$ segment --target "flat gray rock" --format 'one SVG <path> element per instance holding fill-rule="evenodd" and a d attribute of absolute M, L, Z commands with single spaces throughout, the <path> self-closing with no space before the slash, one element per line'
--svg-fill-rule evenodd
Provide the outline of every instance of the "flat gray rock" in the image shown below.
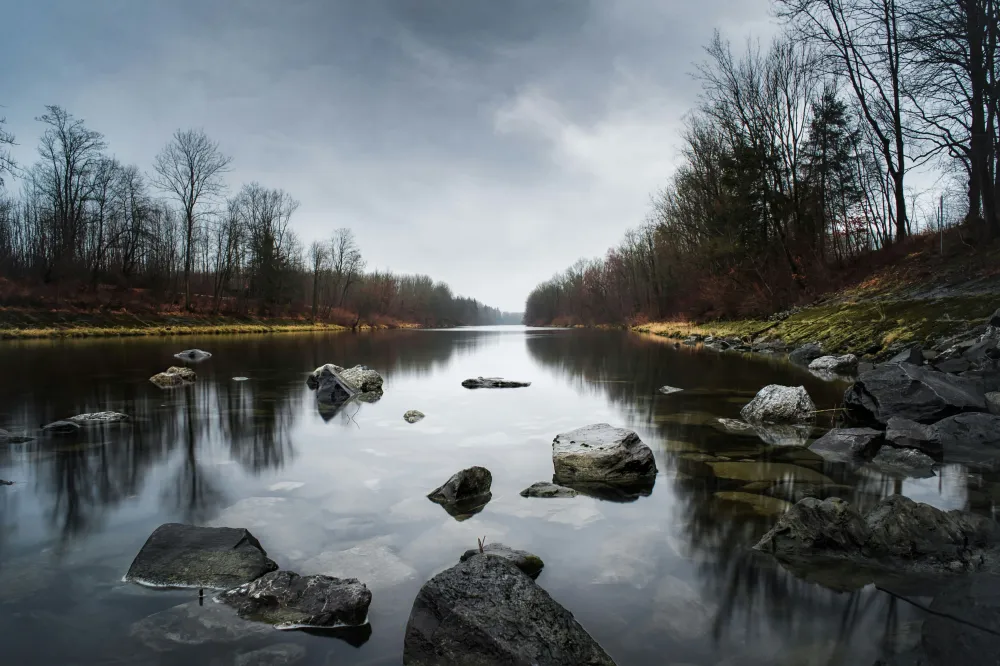
<path fill-rule="evenodd" d="M 835 429 L 828 432 L 809 446 L 810 450 L 827 460 L 835 462 L 856 463 L 871 460 L 879 450 L 885 438 L 884 433 L 868 428 L 852 428 L 850 429 Z"/>
<path fill-rule="evenodd" d="M 462 382 L 463 387 L 472 389 L 481 388 L 517 388 L 530 386 L 530 382 L 515 381 L 497 377 L 480 377 L 467 379 Z"/>
<path fill-rule="evenodd" d="M 575 497 L 578 493 L 576 490 L 548 482 L 538 482 L 521 491 L 520 496 L 525 497 L 548 498 L 566 498 Z"/>
<path fill-rule="evenodd" d="M 931 440 L 939 445 L 945 462 L 966 464 L 971 466 L 992 469 L 1000 468 L 1000 416 L 986 413 L 967 413 L 945 418 L 931 426 Z"/>
<path fill-rule="evenodd" d="M 367 624 L 368 610 L 372 597 L 371 593 L 364 584 L 353 578 L 342 579 L 323 575 L 303 576 L 287 571 L 273 571 L 251 582 L 226 591 L 219 595 L 219 601 L 235 608 L 240 617 L 274 625 L 278 628 L 290 628 L 309 627 L 332 628 Z"/>
<path fill-rule="evenodd" d="M 754 424 L 789 424 L 810 422 L 814 420 L 816 407 L 805 388 L 801 386 L 791 387 L 773 384 L 767 386 L 760 390 L 750 403 L 743 407 L 740 413 L 744 421 Z"/>
<path fill-rule="evenodd" d="M 490 543 L 485 545 L 481 551 L 477 548 L 468 550 L 460 557 L 460 562 L 464 562 L 473 557 L 477 556 L 501 558 L 513 564 L 520 570 L 532 578 L 537 577 L 545 565 L 541 558 L 527 551 L 514 549 L 500 543 Z"/>
<path fill-rule="evenodd" d="M 68 420 L 83 425 L 120 422 L 129 420 L 129 415 L 111 411 L 81 414 L 69 418 Z"/>
<path fill-rule="evenodd" d="M 168 522 L 154 530 L 132 563 L 124 580 L 152 587 L 204 588 L 224 590 L 248 582 L 277 569 L 277 565 L 270 559 L 255 537 L 244 529 L 221 527 L 201 527 Z"/>
<path fill-rule="evenodd" d="M 413 604 L 404 639 L 403 664 L 407 666 L 483 666 L 533 665 L 542 666 L 613 666 L 614 662 L 568 611 L 556 602 L 528 576 L 510 563 L 499 558 L 475 556 L 435 576 L 422 587 Z"/>
<path fill-rule="evenodd" d="M 595 424 L 557 435 L 553 442 L 552 454 L 554 469 L 554 482 L 572 486 L 576 483 L 596 482 L 605 483 L 633 483 L 655 477 L 657 470 L 653 453 L 632 430 L 612 427 L 608 424 Z"/>

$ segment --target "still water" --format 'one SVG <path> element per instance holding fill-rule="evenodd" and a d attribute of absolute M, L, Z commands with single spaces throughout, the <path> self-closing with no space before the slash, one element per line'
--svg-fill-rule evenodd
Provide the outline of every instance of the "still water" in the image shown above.
<path fill-rule="evenodd" d="M 746 500 L 763 485 L 716 476 L 712 460 L 759 461 L 761 475 L 822 474 L 845 486 L 844 497 L 866 506 L 895 491 L 945 509 L 970 505 L 965 473 L 944 468 L 935 478 L 905 481 L 828 464 L 801 447 L 724 431 L 715 419 L 737 417 L 740 408 L 766 383 L 804 384 L 821 410 L 836 407 L 845 389 L 778 360 L 674 347 L 663 340 L 616 332 L 499 327 L 428 331 L 6 343 L 0 345 L 0 427 L 19 432 L 79 413 L 114 409 L 132 415 L 130 423 L 91 429 L 75 440 L 48 438 L 0 446 L 0 478 L 16 482 L 0 490 L 0 662 L 12 664 L 154 664 L 159 665 L 234 664 L 240 654 L 273 644 L 291 644 L 304 666 L 400 664 L 404 629 L 413 599 L 423 581 L 452 564 L 481 538 L 533 551 L 547 563 L 537 582 L 578 619 L 620 665 L 872 664 L 880 654 L 910 646 L 920 636 L 917 612 L 871 588 L 839 593 L 797 579 L 749 548 L 774 521 L 775 502 Z M 196 599 L 196 591 L 152 591 L 120 581 L 152 529 L 167 521 L 249 528 L 282 569 L 358 577 L 373 590 L 369 632 L 348 640 L 300 632 L 269 632 L 228 643 L 197 642 L 158 652 L 131 634 L 132 624 L 152 614 Z M 518 492 L 552 476 L 551 441 L 560 432 L 601 421 L 634 429 L 653 450 L 660 471 L 651 495 L 622 503 L 591 498 L 525 499 Z M 333 415 L 321 413 L 304 381 L 310 370 L 326 362 L 375 367 L 385 378 L 385 396 L 374 404 L 355 404 Z M 424 496 L 461 468 L 487 466 L 493 473 L 493 499 L 480 514 L 459 522 Z M 151 375 L 179 362 L 171 355 L 192 346 L 213 352 L 191 387 L 164 391 L 147 381 Z M 461 380 L 482 375 L 532 381 L 531 387 L 511 390 L 466 390 Z M 410 426 L 401 417 L 410 408 L 425 412 L 426 419 Z M 685 389 L 669 396 L 656 393 L 663 384 Z"/>

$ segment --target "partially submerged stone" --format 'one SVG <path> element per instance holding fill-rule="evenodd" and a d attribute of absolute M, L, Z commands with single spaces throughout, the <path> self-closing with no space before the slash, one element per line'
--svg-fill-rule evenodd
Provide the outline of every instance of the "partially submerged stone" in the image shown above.
<path fill-rule="evenodd" d="M 406 422 L 412 424 L 417 422 L 425 418 L 425 415 L 421 412 L 417 410 L 409 410 L 404 413 L 403 417 Z"/>
<path fill-rule="evenodd" d="M 851 419 L 858 423 L 885 426 L 891 417 L 900 417 L 921 423 L 932 423 L 957 413 L 986 411 L 985 392 L 981 382 L 905 363 L 880 365 L 868 372 L 862 373 L 854 384 L 845 394 L 845 406 Z"/>
<path fill-rule="evenodd" d="M 423 586 L 415 599 L 407 625 L 404 641 L 403 662 L 406 666 L 457 666 L 507 664 L 550 666 L 613 666 L 614 662 L 567 610 L 556 602 L 528 576 L 502 558 L 475 556 L 435 576 Z"/>
<path fill-rule="evenodd" d="M 530 382 L 525 382 L 503 379 L 505 378 L 493 377 L 486 378 L 482 377 L 466 379 L 462 383 L 463 387 L 472 389 L 481 388 L 517 388 L 530 386 Z"/>
<path fill-rule="evenodd" d="M 481 510 L 489 501 L 492 497 L 491 490 L 492 476 L 489 470 L 483 467 L 475 466 L 458 472 L 451 477 L 441 486 L 427 495 L 430 500 L 441 505 L 454 517 L 462 519 Z"/>
<path fill-rule="evenodd" d="M 797 365 L 808 366 L 814 360 L 822 356 L 823 354 L 821 346 L 815 343 L 807 343 L 793 350 L 789 355 L 789 360 Z"/>
<path fill-rule="evenodd" d="M 683 389 L 665 385 L 659 388 L 658 392 L 662 394 L 667 395 L 682 391 Z"/>
<path fill-rule="evenodd" d="M 520 496 L 525 497 L 550 498 L 567 498 L 574 497 L 579 493 L 571 488 L 547 482 L 536 482 L 527 488 L 521 491 Z"/>
<path fill-rule="evenodd" d="M 381 391 L 383 386 L 384 381 L 381 375 L 375 370 L 363 365 L 359 365 L 343 370 L 340 374 L 342 378 L 350 383 L 363 393 L 369 393 Z"/>
<path fill-rule="evenodd" d="M 536 578 L 544 567 L 544 563 L 541 558 L 527 551 L 514 549 L 500 543 L 491 543 L 485 545 L 481 550 L 477 548 L 468 550 L 460 557 L 460 562 L 464 562 L 473 557 L 478 555 L 503 559 L 511 563 L 530 577 Z"/>
<path fill-rule="evenodd" d="M 365 625 L 368 621 L 368 610 L 373 596 L 364 584 L 353 578 L 342 579 L 324 575 L 302 576 L 290 571 L 273 571 L 253 581 L 222 593 L 218 598 L 221 602 L 236 608 L 239 617 L 268 623 L 280 628 L 295 628 L 306 627 L 329 628 Z"/>
<path fill-rule="evenodd" d="M 128 420 L 129 416 L 125 414 L 111 411 L 80 414 L 69 418 L 68 420 L 83 425 L 120 422 Z"/>
<path fill-rule="evenodd" d="M 150 381 L 160 388 L 172 388 L 186 385 L 196 380 L 196 374 L 192 369 L 183 367 L 172 366 L 165 371 L 157 374 L 151 377 Z"/>
<path fill-rule="evenodd" d="M 934 476 L 933 470 L 934 460 L 916 449 L 904 448 L 898 448 L 891 446 L 883 446 L 871 460 L 871 466 L 892 476 L 901 476 L 905 478 L 929 478 Z"/>
<path fill-rule="evenodd" d="M 222 527 L 202 527 L 168 522 L 160 526 L 152 533 L 135 558 L 125 576 L 125 580 L 152 587 L 228 589 L 255 579 L 277 569 L 277 565 L 271 560 L 255 537 L 245 529 Z"/>
<path fill-rule="evenodd" d="M 69 420 L 59 420 L 41 427 L 44 433 L 58 435 L 70 435 L 78 433 L 80 429 L 80 424 Z"/>
<path fill-rule="evenodd" d="M 822 501 L 812 498 L 802 500 L 780 518 L 777 523 L 754 547 L 782 559 L 824 558 L 849 560 L 870 566 L 876 565 L 899 571 L 943 573 L 971 570 L 996 570 L 1000 564 L 996 549 L 1000 528 L 992 519 L 960 511 L 945 512 L 925 504 L 917 503 L 901 495 L 893 495 L 882 500 L 863 517 L 847 502 L 834 498 Z"/>
<path fill-rule="evenodd" d="M 311 389 L 319 391 L 318 397 L 325 402 L 336 402 L 341 393 L 347 394 L 341 401 L 360 393 L 381 393 L 384 381 L 381 375 L 376 371 L 363 365 L 359 365 L 348 369 L 343 368 L 334 364 L 326 364 L 315 369 L 307 378 L 307 384 Z"/>
<path fill-rule="evenodd" d="M 211 358 L 212 354 L 208 352 L 198 349 L 191 349 L 176 353 L 173 357 L 190 362 L 199 362 Z"/>
<path fill-rule="evenodd" d="M 884 433 L 870 428 L 852 428 L 850 429 L 835 429 L 830 431 L 810 445 L 809 449 L 829 461 L 839 462 L 854 463 L 870 460 L 877 453 L 885 438 Z"/>
<path fill-rule="evenodd" d="M 750 423 L 787 424 L 808 422 L 814 420 L 816 407 L 803 386 L 793 387 L 777 385 L 769 385 L 760 390 L 753 400 L 741 409 L 741 415 L 744 420 Z"/>
<path fill-rule="evenodd" d="M 0 444 L 17 444 L 31 441 L 35 438 L 15 434 L 3 429 L 0 429 Z"/>
<path fill-rule="evenodd" d="M 155 651 L 163 652 L 209 644 L 229 644 L 261 639 L 273 635 L 273 629 L 266 625 L 241 619 L 232 609 L 222 604 L 192 601 L 153 614 L 133 623 L 129 631 L 130 636 Z"/>
<path fill-rule="evenodd" d="M 628 483 L 655 477 L 657 470 L 653 453 L 632 430 L 616 428 L 604 423 L 587 426 L 558 435 L 553 441 L 552 453 L 554 469 L 554 482 L 570 486 L 575 482 Z"/>
<path fill-rule="evenodd" d="M 850 375 L 856 373 L 858 369 L 859 360 L 853 353 L 840 356 L 822 356 L 813 360 L 808 366 L 810 370 L 821 372 L 827 372 L 839 375 Z"/>

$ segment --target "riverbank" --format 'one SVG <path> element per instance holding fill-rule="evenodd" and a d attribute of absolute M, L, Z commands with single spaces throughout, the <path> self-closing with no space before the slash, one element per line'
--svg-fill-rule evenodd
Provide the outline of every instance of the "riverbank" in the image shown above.
<path fill-rule="evenodd" d="M 863 275 L 851 286 L 824 296 L 812 304 L 774 315 L 765 319 L 753 318 L 717 321 L 672 321 L 647 323 L 632 327 L 634 331 L 680 339 L 696 336 L 736 338 L 746 341 L 779 340 L 791 346 L 818 342 L 827 353 L 851 353 L 883 358 L 911 344 L 932 346 L 952 337 L 968 334 L 985 325 L 987 320 L 1000 306 L 1000 253 L 997 249 L 942 257 L 928 247 L 906 257 L 902 262 Z"/>
<path fill-rule="evenodd" d="M 0 340 L 156 336 L 255 334 L 318 331 L 345 331 L 350 329 L 342 325 L 289 318 L 262 318 L 191 314 L 135 314 L 124 311 L 114 312 L 83 312 L 75 310 L 42 310 L 23 308 L 0 308 Z M 404 323 L 392 326 L 360 326 L 361 330 L 396 328 L 418 328 L 416 324 Z"/>

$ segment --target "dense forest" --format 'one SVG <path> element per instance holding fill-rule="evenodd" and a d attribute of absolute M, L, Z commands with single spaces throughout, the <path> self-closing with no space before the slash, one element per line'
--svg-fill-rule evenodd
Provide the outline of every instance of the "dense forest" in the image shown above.
<path fill-rule="evenodd" d="M 448 285 L 426 278 L 368 269 L 351 229 L 331 229 L 329 238 L 304 248 L 290 223 L 299 204 L 289 193 L 254 182 L 229 192 L 225 178 L 232 160 L 201 130 L 177 131 L 156 158 L 148 175 L 137 166 L 123 164 L 109 154 L 104 136 L 61 107 L 49 105 L 38 120 L 44 128 L 38 147 L 40 160 L 32 165 L 16 165 L 9 150 L 16 138 L 0 118 L 0 279 L 19 286 L 17 300 L 7 296 L 8 305 L 33 305 L 32 294 L 110 293 L 108 304 L 132 302 L 139 291 L 151 302 L 195 312 L 263 316 L 293 316 L 354 326 L 365 324 L 473 325 L 520 323 L 521 314 L 506 313 L 452 293 Z"/>
<path fill-rule="evenodd" d="M 679 317 L 703 318 L 766 314 L 807 301 L 837 285 L 838 277 L 850 266 L 902 255 L 910 236 L 949 227 L 969 249 L 1000 237 L 1000 59 L 1000 0 L 774 0 L 773 8 L 784 29 L 768 46 L 753 41 L 737 49 L 716 33 L 694 73 L 701 86 L 699 102 L 686 117 L 679 168 L 655 196 L 647 219 L 601 259 L 583 260 L 536 288 L 527 299 L 525 321 L 532 324 L 623 323 Z"/>

